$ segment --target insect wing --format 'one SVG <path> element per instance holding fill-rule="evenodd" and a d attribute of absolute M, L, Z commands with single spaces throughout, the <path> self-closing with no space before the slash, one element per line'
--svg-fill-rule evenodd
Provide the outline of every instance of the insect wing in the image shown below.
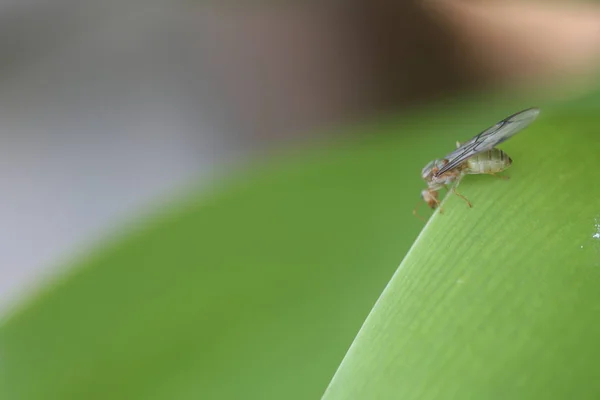
<path fill-rule="evenodd" d="M 530 108 L 510 116 L 482 132 L 469 141 L 463 144 L 457 149 L 444 158 L 449 161 L 434 175 L 438 176 L 456 167 L 469 158 L 479 153 L 490 149 L 505 141 L 526 127 L 535 120 L 539 113 L 539 108 Z"/>

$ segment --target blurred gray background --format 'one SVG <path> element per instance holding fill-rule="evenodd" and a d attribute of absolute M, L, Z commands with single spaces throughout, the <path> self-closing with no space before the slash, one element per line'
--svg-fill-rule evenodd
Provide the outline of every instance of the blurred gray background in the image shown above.
<path fill-rule="evenodd" d="M 3 55 L 0 71 L 0 181 L 3 187 L 0 208 L 0 311 L 56 272 L 59 265 L 90 247 L 99 239 L 146 212 L 178 189 L 209 181 L 234 160 L 238 161 L 255 149 L 264 147 L 354 110 L 363 100 L 360 92 L 365 85 L 345 85 L 360 63 L 353 54 L 329 54 L 322 49 L 343 48 L 343 17 L 317 9 L 250 12 L 201 8 L 192 2 L 149 1 L 79 2 L 18 1 L 0 3 L 0 51 Z M 325 67 L 344 62 L 344 77 Z M 272 54 L 282 55 L 270 63 Z M 290 79 L 288 69 L 298 79 Z M 280 101 L 287 94 L 287 103 Z"/>
<path fill-rule="evenodd" d="M 0 310 L 50 275 L 61 262 L 77 254 L 175 189 L 210 177 L 216 165 L 243 147 L 227 129 L 217 129 L 200 103 L 206 94 L 197 78 L 202 75 L 201 44 L 195 41 L 195 17 L 165 2 L 147 1 L 142 5 L 135 1 L 90 3 L 19 1 L 0 4 L 0 51 L 3 55 L 0 72 L 0 180 L 3 188 L 0 212 Z"/>

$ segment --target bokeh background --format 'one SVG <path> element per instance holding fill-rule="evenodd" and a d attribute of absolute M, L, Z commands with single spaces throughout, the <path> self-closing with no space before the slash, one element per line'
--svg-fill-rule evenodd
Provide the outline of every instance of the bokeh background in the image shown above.
<path fill-rule="evenodd" d="M 419 110 L 412 121 L 427 121 L 427 108 L 474 94 L 500 92 L 509 99 L 515 93 L 561 99 L 580 96 L 596 83 L 600 57 L 600 7 L 597 2 L 561 2 L 436 0 L 407 2 L 365 1 L 288 4 L 221 5 L 190 1 L 15 1 L 3 0 L 0 5 L 0 48 L 3 58 L 0 77 L 0 179 L 3 188 L 0 209 L 0 312 L 7 315 L 48 283 L 68 272 L 71 261 L 85 259 L 100 245 L 138 228 L 145 216 L 165 212 L 169 204 L 193 190 L 201 198 L 211 198 L 230 177 L 238 177 L 237 188 L 255 184 L 257 194 L 249 205 L 263 204 L 267 195 L 277 196 L 284 188 L 252 183 L 245 173 L 269 157 L 287 158 L 290 150 L 314 149 L 306 159 L 313 178 L 333 164 L 349 167 L 358 183 L 373 179 L 364 170 L 327 151 L 330 141 L 345 143 L 344 136 L 366 141 L 366 151 L 355 157 L 371 163 L 372 173 L 396 168 L 391 164 L 377 164 L 378 155 L 391 149 L 384 142 L 369 142 L 375 135 L 408 137 L 418 152 L 393 150 L 401 158 L 415 164 L 412 170 L 395 171 L 399 186 L 410 175 L 412 188 L 419 185 L 419 170 L 428 160 L 426 129 L 363 128 L 367 124 Z M 406 251 L 395 254 L 390 241 L 385 264 L 369 284 L 369 299 L 343 335 L 352 338 L 357 323 L 374 301 Z M 220 227 L 225 232 L 238 230 L 236 223 L 260 208 L 247 207 L 240 215 L 226 211 Z M 486 106 L 464 110 L 466 121 L 473 112 L 473 131 L 465 132 L 464 140 L 494 121 L 476 115 Z M 410 204 L 418 202 L 418 191 L 408 193 L 378 188 L 364 196 L 401 196 Z M 300 267 L 313 260 L 283 249 L 276 258 Z M 406 226 L 404 250 L 421 228 L 420 221 L 392 221 Z M 327 171 L 307 198 L 309 203 L 327 189 Z M 284 203 L 277 212 L 282 218 L 298 209 Z M 357 226 L 382 227 L 385 215 Z M 281 169 L 293 175 L 307 164 L 302 162 Z M 318 292 L 308 289 L 292 293 L 302 299 Z M 319 256 L 314 248 L 306 250 L 322 260 L 331 256 L 324 248 Z M 277 175 L 279 162 L 262 167 Z M 304 188 L 296 188 L 295 199 L 302 204 Z M 443 122 L 429 124 L 429 129 L 444 129 Z M 335 237 L 335 229 L 322 238 L 323 242 Z M 223 244 L 223 252 L 236 250 Z M 110 291 L 109 279 L 102 289 Z M 392 232 L 392 224 L 381 231 Z"/>
<path fill-rule="evenodd" d="M 332 4 L 225 6 L 155 0 L 141 4 L 133 0 L 113 2 L 27 1 L 3 1 L 1 5 L 3 62 L 0 103 L 3 200 L 0 204 L 0 305 L 2 309 L 73 253 L 86 248 L 176 189 L 210 179 L 259 149 L 330 132 L 333 125 L 360 121 L 379 111 L 396 111 L 468 90 L 494 86 L 538 85 L 552 79 L 579 76 L 596 68 L 600 51 L 600 12 L 595 4 L 564 2 L 501 2 L 441 1 L 392 3 L 355 1 L 343 6 Z"/>

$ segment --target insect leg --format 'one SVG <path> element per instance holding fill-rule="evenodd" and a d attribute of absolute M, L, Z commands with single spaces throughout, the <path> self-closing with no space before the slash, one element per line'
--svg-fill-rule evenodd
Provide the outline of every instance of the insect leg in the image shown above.
<path fill-rule="evenodd" d="M 424 222 L 426 222 L 425 218 L 418 214 L 418 209 L 422 203 L 423 202 L 419 202 L 413 211 L 413 215 L 414 215 L 420 219 Z"/>
<path fill-rule="evenodd" d="M 491 175 L 500 179 L 507 180 L 511 179 L 510 178 L 509 176 L 499 175 L 494 174 L 496 173 L 491 172 L 487 174 Z"/>
<path fill-rule="evenodd" d="M 462 199 L 467 203 L 468 207 L 472 208 L 472 205 L 470 201 L 463 195 L 459 193 L 456 189 L 462 179 L 462 176 L 461 176 L 452 187 L 452 192 Z"/>
<path fill-rule="evenodd" d="M 436 199 L 436 203 L 439 210 L 439 213 L 442 214 L 443 212 L 443 208 L 441 207 L 441 203 L 439 199 Z"/>
<path fill-rule="evenodd" d="M 472 205 L 470 201 L 463 195 L 458 192 L 457 192 L 455 187 L 452 187 L 452 192 L 461 198 L 467 203 L 468 207 L 472 208 Z"/>

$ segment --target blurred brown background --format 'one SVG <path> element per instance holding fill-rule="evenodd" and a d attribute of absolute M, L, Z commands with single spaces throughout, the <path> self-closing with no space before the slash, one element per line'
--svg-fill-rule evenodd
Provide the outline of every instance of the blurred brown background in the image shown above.
<path fill-rule="evenodd" d="M 199 25 L 211 49 L 207 52 L 216 78 L 214 89 L 224 95 L 232 110 L 255 136 L 278 136 L 291 131 L 300 132 L 320 124 L 364 115 L 373 110 L 397 110 L 406 106 L 453 95 L 460 91 L 483 89 L 487 87 L 515 87 L 523 84 L 544 85 L 548 80 L 583 74 L 596 70 L 600 56 L 600 11 L 597 5 L 578 2 L 471 1 L 443 0 L 399 2 L 375 1 L 355 1 L 345 6 L 313 4 L 273 7 L 207 9 Z"/>

